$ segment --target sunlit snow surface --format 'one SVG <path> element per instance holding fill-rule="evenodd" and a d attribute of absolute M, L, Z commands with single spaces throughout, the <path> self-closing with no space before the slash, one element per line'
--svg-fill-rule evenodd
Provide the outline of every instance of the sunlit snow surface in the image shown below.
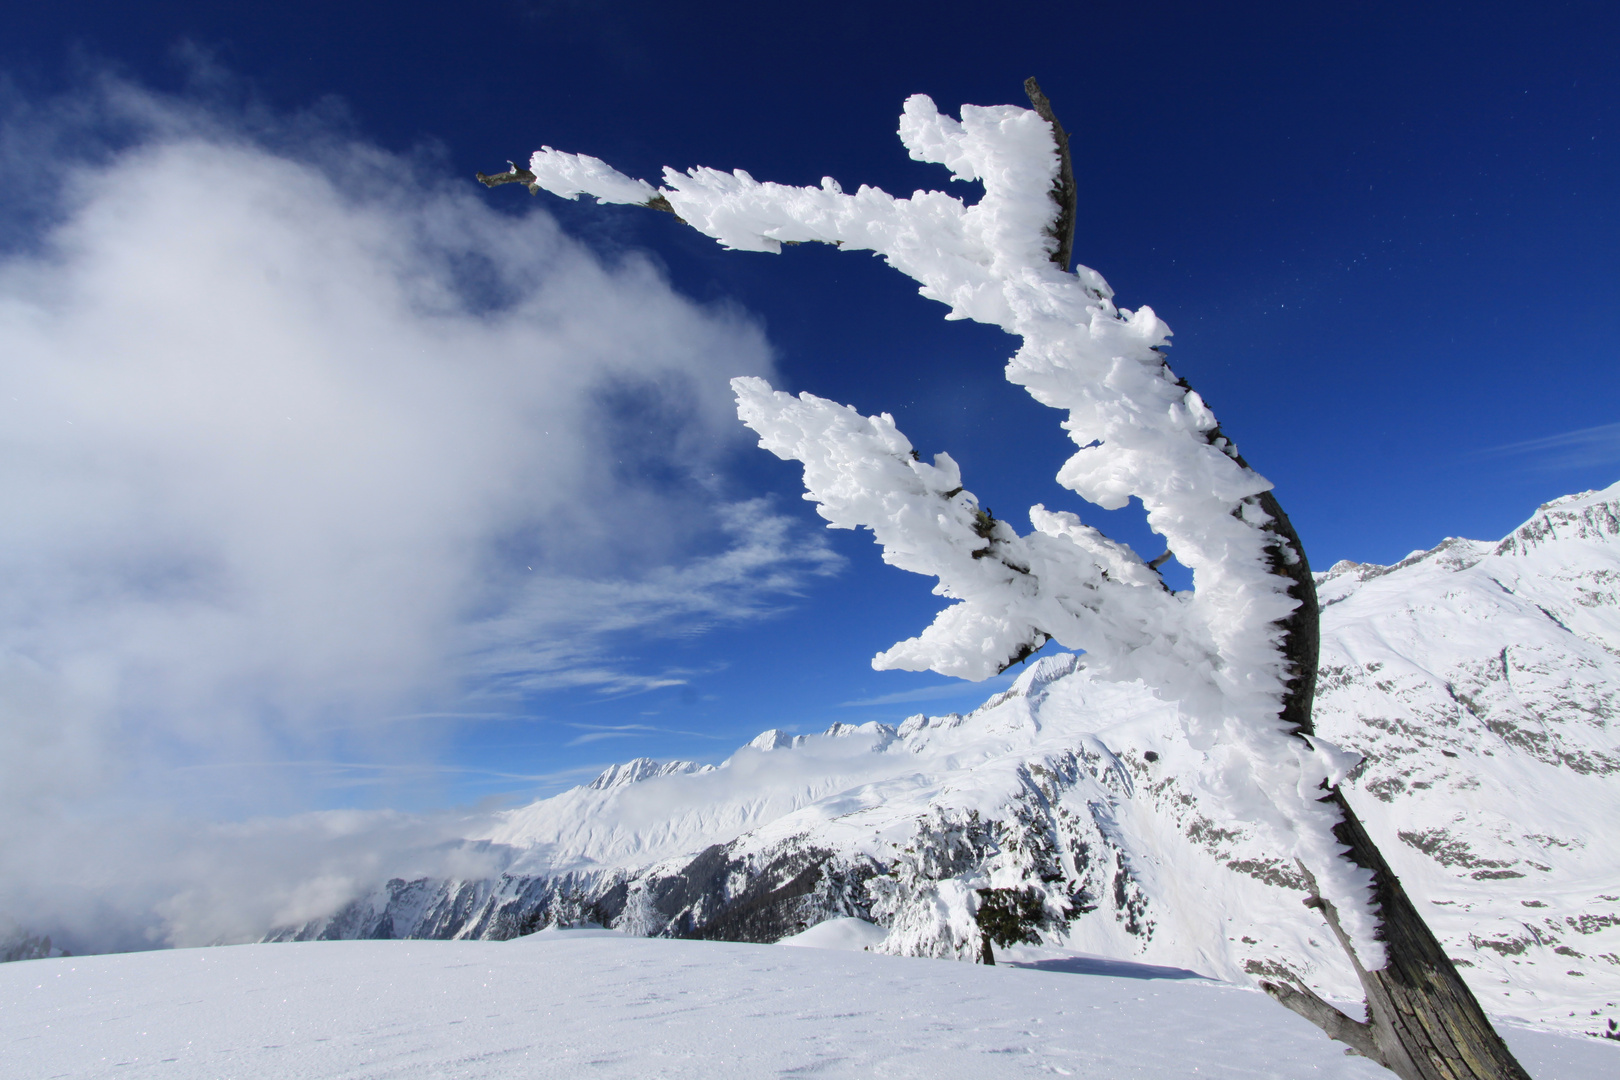
<path fill-rule="evenodd" d="M 853 917 L 840 917 L 826 920 L 802 932 L 783 939 L 777 943 L 785 946 L 855 951 L 870 951 L 887 937 L 887 930 L 868 921 Z"/>
<path fill-rule="evenodd" d="M 1171 1077 L 1379 1078 L 1389 1075 L 1362 1059 L 1346 1057 L 1314 1028 L 1255 992 L 1203 981 L 1086 975 L 773 946 L 635 939 L 604 931 L 551 931 L 508 942 L 327 942 L 229 947 L 21 962 L 0 966 L 0 1073 L 7 1077 L 145 1077 L 250 1080 L 393 1078 L 660 1077 L 755 1078 L 776 1076 L 973 1078 L 1047 1075 L 1154 1080 Z M 1538 1080 L 1596 1080 L 1620 1069 L 1620 1046 L 1509 1029 L 1512 1047 Z"/>
<path fill-rule="evenodd" d="M 950 814 L 1005 818 L 1035 767 L 1078 752 L 1083 761 L 1052 804 L 1102 859 L 1069 858 L 1074 875 L 1129 867 L 1141 925 L 1134 933 L 1110 890 L 1041 947 L 1001 949 L 996 968 L 877 954 L 937 946 L 951 919 L 878 928 L 832 919 L 795 939 L 803 948 L 646 939 L 599 932 L 549 932 L 513 941 L 334 941 L 45 960 L 0 965 L 0 1076 L 330 1077 L 521 1076 L 1002 1076 L 1006 1075 L 1384 1077 L 1254 991 L 1190 977 L 1188 969 L 1241 981 L 1252 963 L 1281 962 L 1336 997 L 1356 991 L 1299 892 L 1266 868 L 1264 847 L 1199 815 L 1199 760 L 1168 705 L 1127 684 L 1094 684 L 1071 658 L 1047 658 L 973 714 L 834 729 L 810 738 L 768 731 L 721 768 L 641 763 L 610 770 L 595 784 L 507 813 L 493 836 L 514 874 L 605 874 L 638 890 L 660 864 L 677 871 L 706 845 L 731 842 L 736 858 L 819 845 L 844 860 L 892 860 Z M 1620 1000 L 1620 731 L 1620 486 L 1552 502 L 1501 544 L 1450 541 L 1391 568 L 1342 564 L 1321 576 L 1324 642 L 1318 721 L 1326 733 L 1369 757 L 1348 782 L 1351 798 L 1530 1073 L 1539 1080 L 1620 1076 L 1620 1043 L 1516 1027 L 1524 1020 L 1576 1032 L 1600 1028 Z M 924 909 L 979 882 L 1039 882 L 1008 846 L 918 888 L 904 912 Z M 434 925 L 397 903 L 388 906 L 392 934 L 475 935 L 481 922 Z M 502 882 L 421 884 L 440 899 L 468 886 L 493 910 L 509 900 Z M 336 923 L 320 919 L 303 930 L 342 936 Z M 367 913 L 387 895 L 355 901 Z"/>

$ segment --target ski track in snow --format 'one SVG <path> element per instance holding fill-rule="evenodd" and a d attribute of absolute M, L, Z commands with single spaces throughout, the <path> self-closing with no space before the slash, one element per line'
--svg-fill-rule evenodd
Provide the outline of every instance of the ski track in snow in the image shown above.
<path fill-rule="evenodd" d="M 610 931 L 548 931 L 512 941 L 326 942 L 260 945 L 27 961 L 0 966 L 0 1075 L 9 1078 L 149 1077 L 245 1080 L 346 1078 L 700 1077 L 711 1080 L 776 1076 L 966 1078 L 1063 1075 L 1119 1079 L 1177 1077 L 1375 1078 L 1389 1075 L 1364 1059 L 1347 1057 L 1315 1028 L 1253 991 L 1208 981 L 1068 974 L 1006 966 L 988 967 L 810 948 L 630 938 Z M 1536 1080 L 1597 1080 L 1620 1071 L 1620 1046 L 1508 1028 L 1506 1037 Z"/>

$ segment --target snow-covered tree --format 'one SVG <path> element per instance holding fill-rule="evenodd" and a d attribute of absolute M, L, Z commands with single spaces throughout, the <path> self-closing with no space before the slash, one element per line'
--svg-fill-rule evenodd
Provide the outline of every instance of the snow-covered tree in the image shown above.
<path fill-rule="evenodd" d="M 1311 712 L 1317 665 L 1317 602 L 1304 549 L 1264 478 L 1248 466 L 1204 402 L 1165 362 L 1170 330 L 1149 307 L 1120 308 L 1100 273 L 1069 265 L 1076 205 L 1067 136 L 1032 79 L 1026 86 L 1034 108 L 964 106 L 955 120 L 921 94 L 906 100 L 898 134 L 913 159 L 944 165 L 956 180 L 983 183 L 977 203 L 932 190 L 900 199 L 867 185 L 847 194 L 831 177 L 812 188 L 758 182 L 743 171 L 665 170 L 661 187 L 619 173 L 598 159 L 542 147 L 527 166 L 480 180 L 663 210 L 733 250 L 779 252 L 783 244 L 816 241 L 879 254 L 958 318 L 993 324 L 1023 339 L 1005 374 L 1042 403 L 1067 412 L 1062 425 L 1078 447 L 1056 478 L 1087 501 L 1114 510 L 1138 498 L 1150 524 L 1193 578 L 1191 591 L 1171 592 L 1152 563 L 1063 510 L 1031 507 L 1028 535 L 983 511 L 947 453 L 924 462 L 887 413 L 872 418 L 818 396 L 782 394 L 757 377 L 733 380 L 740 415 L 774 454 L 803 463 L 807 495 L 833 528 L 871 528 L 887 563 L 939 579 L 935 592 L 953 600 L 922 633 L 878 655 L 874 667 L 936 671 L 975 680 L 997 673 L 1053 640 L 1085 653 L 1094 678 L 1141 681 L 1178 706 L 1189 738 L 1211 761 L 1203 796 L 1215 812 L 1255 825 L 1304 870 L 1316 906 L 1353 964 L 1366 993 L 1368 1020 L 1354 1021 L 1300 983 L 1263 983 L 1268 993 L 1352 1048 L 1410 1080 L 1525 1077 L 1354 814 L 1338 786 L 1357 758 L 1313 736 Z"/>

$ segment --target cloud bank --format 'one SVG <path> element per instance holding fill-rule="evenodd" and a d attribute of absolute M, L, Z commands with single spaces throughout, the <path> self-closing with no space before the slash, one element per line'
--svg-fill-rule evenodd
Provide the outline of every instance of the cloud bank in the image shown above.
<path fill-rule="evenodd" d="M 0 739 L 0 912 L 90 937 L 103 896 L 72 918 L 58 905 L 63 889 L 124 889 L 123 933 L 182 943 L 244 936 L 278 904 L 305 910 L 344 891 L 327 864 L 376 864 L 386 850 L 419 852 L 446 836 L 444 823 L 402 818 L 295 818 L 187 839 L 179 819 L 293 809 L 309 796 L 290 778 L 283 789 L 249 788 L 220 763 L 343 756 L 410 762 L 433 752 L 428 735 L 364 721 L 444 709 L 471 690 L 498 697 L 580 686 L 622 691 L 668 684 L 680 676 L 628 666 L 609 645 L 625 635 L 685 632 L 760 613 L 834 558 L 759 502 L 726 496 L 726 457 L 751 443 L 736 420 L 726 380 L 771 371 L 771 353 L 758 326 L 739 313 L 682 298 L 644 258 L 605 259 L 563 234 L 546 213 L 498 214 L 480 190 L 306 121 L 276 127 L 106 83 L 94 94 L 13 119 L 5 135 L 8 181 L 61 185 L 53 202 L 33 194 L 2 233 L 11 240 L 0 269 Z M 121 141 L 64 161 L 67 130 L 119 130 Z M 229 874 L 259 900 L 194 902 Z"/>

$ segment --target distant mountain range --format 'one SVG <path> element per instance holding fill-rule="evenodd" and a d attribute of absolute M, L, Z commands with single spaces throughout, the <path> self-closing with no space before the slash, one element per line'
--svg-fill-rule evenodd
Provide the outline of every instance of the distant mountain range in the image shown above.
<path fill-rule="evenodd" d="M 1184 737 L 1175 709 L 1140 685 L 1094 682 L 1080 656 L 1040 658 L 1011 687 L 967 715 L 915 716 L 898 726 L 836 724 L 817 736 L 766 731 L 719 766 L 641 759 L 611 768 L 590 784 L 503 814 L 495 830 L 466 840 L 505 867 L 499 876 L 475 880 L 393 880 L 327 918 L 275 931 L 268 940 L 356 938 L 508 938 L 558 924 L 598 923 L 634 934 L 770 942 L 835 916 L 860 916 L 889 930 L 880 952 L 982 960 L 987 942 L 1033 941 L 1240 980 L 1288 969 L 1331 996 L 1359 997 L 1353 974 L 1304 898 L 1302 878 L 1243 825 L 1206 817 L 1200 793 L 1207 758 Z M 1500 543 L 1451 539 L 1389 567 L 1341 562 L 1317 577 L 1324 626 L 1316 727 L 1321 735 L 1365 756 L 1348 782 L 1352 803 L 1490 1011 L 1582 1031 L 1620 1015 L 1620 574 L 1620 484 L 1551 502 Z"/>

